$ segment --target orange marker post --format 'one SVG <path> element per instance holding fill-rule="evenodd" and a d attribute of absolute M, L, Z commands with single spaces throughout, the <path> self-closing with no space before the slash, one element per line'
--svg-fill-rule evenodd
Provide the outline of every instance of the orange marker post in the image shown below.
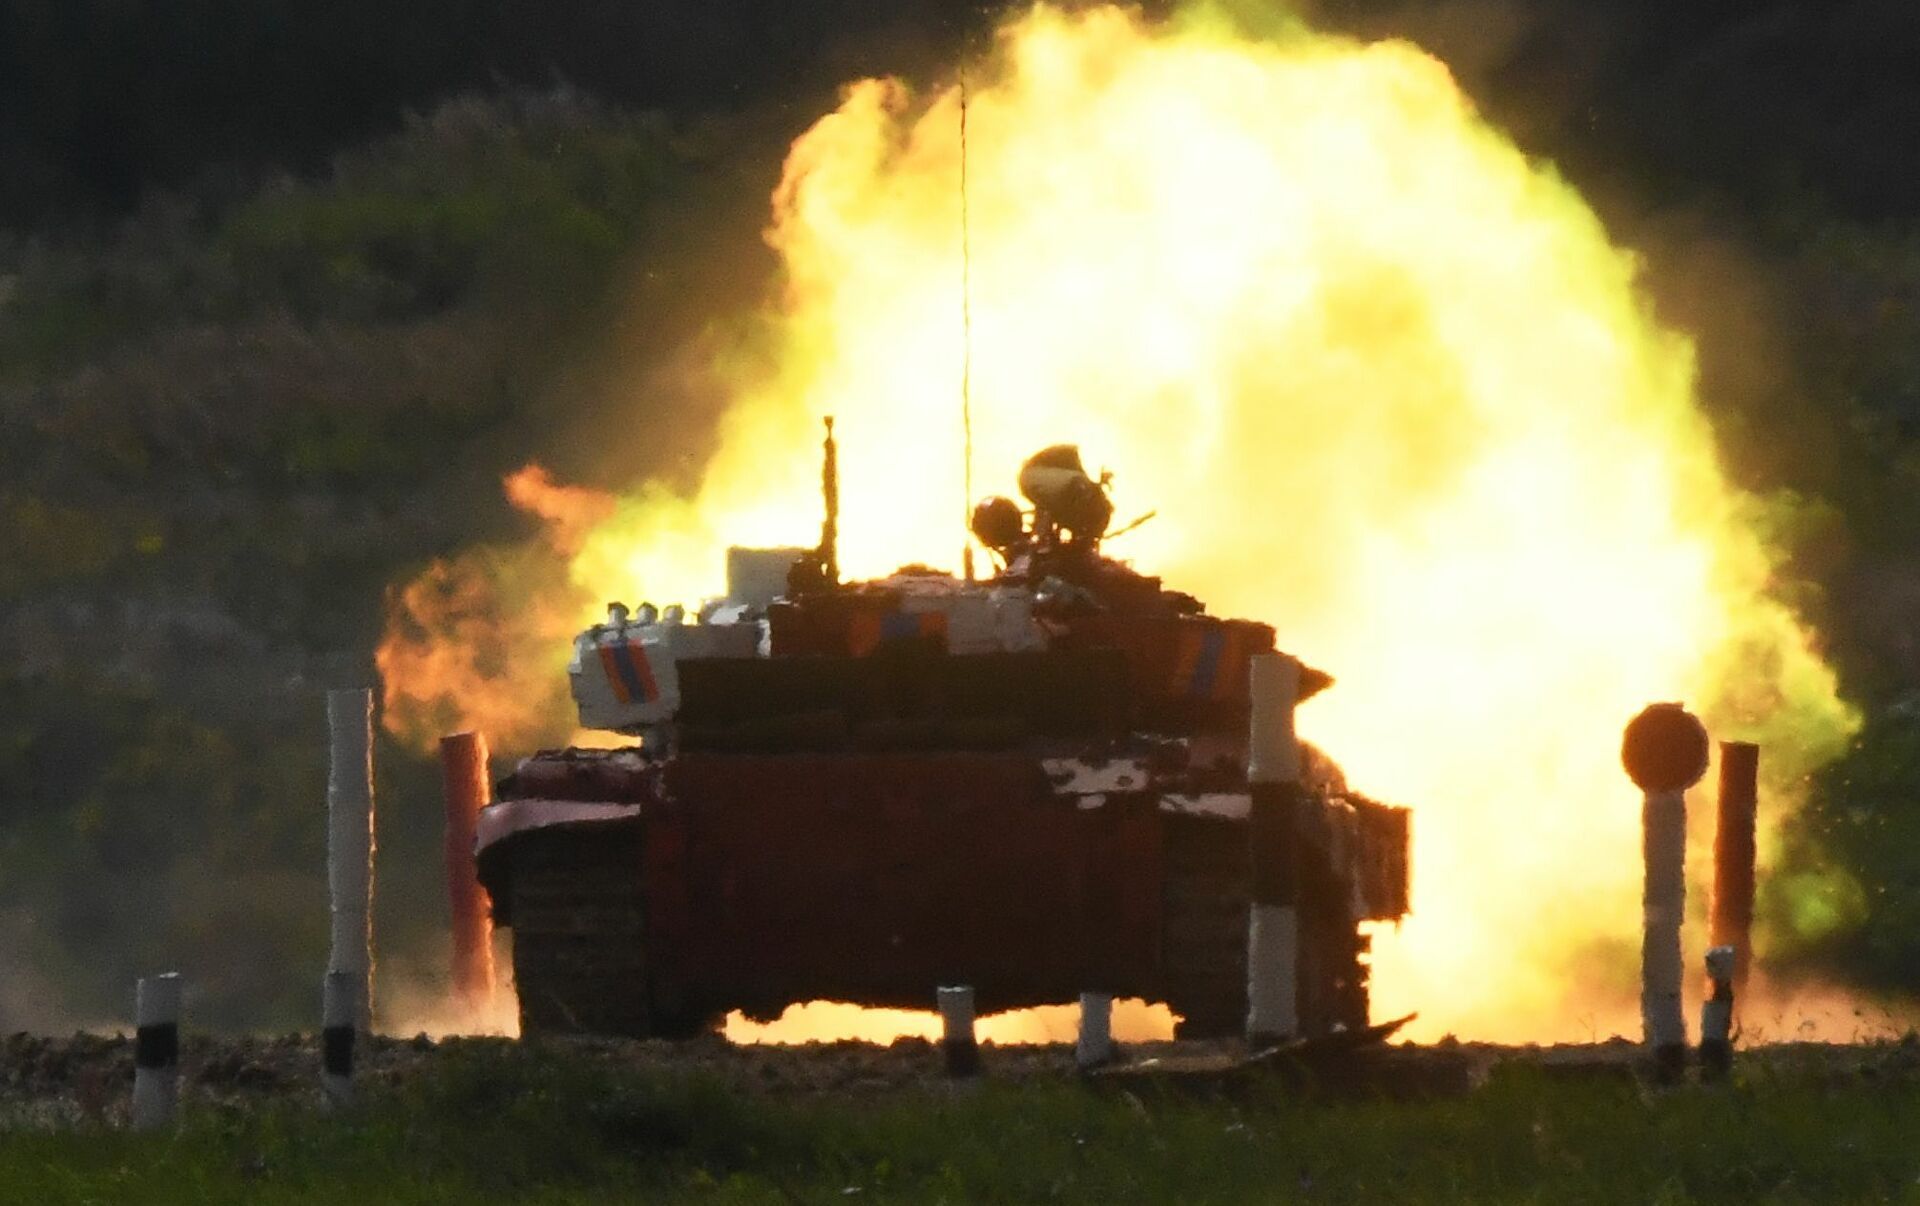
<path fill-rule="evenodd" d="M 1736 1001 L 1743 992 L 1751 965 L 1751 936 L 1755 899 L 1757 784 L 1759 747 L 1750 743 L 1721 741 L 1717 824 L 1714 848 L 1714 868 L 1710 946 L 1732 946 L 1734 963 L 1729 980 Z"/>
<path fill-rule="evenodd" d="M 476 732 L 461 732 L 441 738 L 441 753 L 445 800 L 445 853 L 452 933 L 452 982 L 455 995 L 468 1009 L 479 1010 L 490 1004 L 493 990 L 490 901 L 478 878 L 475 850 L 477 821 L 480 810 L 489 802 L 488 752 L 484 736 Z"/>

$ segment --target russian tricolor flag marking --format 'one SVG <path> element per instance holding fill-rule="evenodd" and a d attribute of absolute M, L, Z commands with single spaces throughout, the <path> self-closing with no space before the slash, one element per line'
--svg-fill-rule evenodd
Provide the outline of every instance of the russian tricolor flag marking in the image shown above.
<path fill-rule="evenodd" d="M 646 652 L 639 642 L 625 641 L 614 644 L 603 644 L 597 648 L 610 685 L 621 703 L 652 703 L 661 695 Z"/>

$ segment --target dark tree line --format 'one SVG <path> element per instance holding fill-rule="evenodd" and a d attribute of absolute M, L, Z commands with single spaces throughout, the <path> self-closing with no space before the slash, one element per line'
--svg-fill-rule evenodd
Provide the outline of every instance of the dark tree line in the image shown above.
<path fill-rule="evenodd" d="M 1906 220 L 1920 208 L 1920 7 L 1900 0 L 1518 0 L 1505 4 L 1451 4 L 1429 0 L 1323 0 L 1320 10 L 1336 24 L 1368 35 L 1411 34 L 1454 66 L 1470 90 L 1531 151 L 1560 161 L 1582 184 L 1625 178 L 1641 200 L 1688 200 L 1719 193 L 1747 207 L 1769 208 L 1787 194 L 1817 198 L 1837 213 L 1867 221 Z"/>
<path fill-rule="evenodd" d="M 339 148 L 394 127 L 400 114 L 473 89 L 565 83 L 620 104 L 692 113 L 783 98 L 812 100 L 849 73 L 919 67 L 982 35 L 996 6 L 962 0 L 808 0 L 413 0 L 405 4 L 312 0 L 0 0 L 0 222 L 36 224 L 74 210 L 125 210 L 149 185 L 177 184 L 213 167 L 318 166 Z M 1787 191 L 1811 192 L 1863 220 L 1899 218 L 1920 206 L 1920 7 L 1898 0 L 1522 0 L 1465 7 L 1426 0 L 1321 0 L 1315 18 L 1363 34 L 1410 31 L 1462 69 L 1471 87 L 1536 150 L 1583 170 L 1612 174 L 1626 164 L 1641 187 L 1679 195 L 1714 188 L 1751 202 Z"/>
<path fill-rule="evenodd" d="M 154 185 L 179 185 L 210 169 L 317 168 L 341 147 L 392 129 L 403 113 L 470 90 L 567 84 L 622 105 L 682 112 L 737 108 L 776 96 L 802 98 L 822 93 L 847 71 L 883 69 L 955 43 L 963 29 L 985 25 L 978 8 L 951 0 L 811 0 L 803 4 L 755 0 L 411 0 L 404 4 L 317 0 L 3 0 L 0 11 L 0 223 L 40 225 L 78 210 L 122 212 Z"/>

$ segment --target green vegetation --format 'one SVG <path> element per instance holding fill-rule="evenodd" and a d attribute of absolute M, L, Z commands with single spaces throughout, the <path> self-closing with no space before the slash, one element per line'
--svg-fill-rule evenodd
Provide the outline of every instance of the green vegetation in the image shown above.
<path fill-rule="evenodd" d="M 402 9 L 355 0 L 317 5 L 286 0 L 0 0 L 0 177 L 0 225 L 50 226 L 93 214 L 125 212 L 153 186 L 184 188 L 209 175 L 243 180 L 263 169 L 316 170 L 339 149 L 390 133 L 407 109 L 431 110 L 448 98 L 481 90 L 551 87 L 565 81 L 624 106 L 698 115 L 806 95 L 808 112 L 828 100 L 846 76 L 925 62 L 987 23 L 991 8 L 960 0 L 899 0 L 882 7 L 856 0 L 816 0 L 801 6 L 752 0 L 651 4 L 614 0 L 414 0 Z"/>
<path fill-rule="evenodd" d="M 1908 696 L 1872 717 L 1853 754 L 1821 773 L 1811 809 L 1799 834 L 1798 872 L 1770 889 L 1781 909 L 1811 912 L 1795 928 L 1822 941 L 1810 944 L 1815 956 L 1878 988 L 1910 991 L 1913 967 L 1920 966 L 1920 852 L 1914 845 L 1915 784 L 1920 782 L 1920 697 Z"/>
<path fill-rule="evenodd" d="M 703 1077 L 636 1072 L 536 1048 L 478 1045 L 444 1055 L 422 1079 L 374 1095 L 344 1118 L 293 1107 L 192 1114 L 177 1135 L 146 1137 L 95 1129 L 0 1135 L 0 1183 L 15 1200 L 184 1202 L 979 1201 L 1799 1202 L 1908 1201 L 1920 1193 L 1920 1157 L 1910 1139 L 1920 1125 L 1920 1097 L 1911 1084 L 1788 1070 L 1734 1088 L 1645 1093 L 1624 1080 L 1551 1081 L 1534 1069 L 1512 1068 L 1469 1097 L 1418 1102 L 1307 1103 L 1260 1090 L 1231 1103 L 1089 1090 L 1070 1083 L 986 1084 L 976 1092 L 903 1091 L 863 1100 L 764 1097 Z"/>
<path fill-rule="evenodd" d="M 751 123 L 681 123 L 612 111 L 573 92 L 452 101 L 338 160 L 317 180 L 278 179 L 234 198 L 213 189 L 158 197 L 102 236 L 0 241 L 0 753 L 0 963 L 22 971 L 0 986 L 0 1031 L 123 1018 L 132 978 L 166 964 L 188 972 L 202 1025 L 245 1027 L 307 1020 L 325 939 L 321 831 L 325 769 L 321 687 L 369 683 L 386 588 L 460 546 L 525 531 L 500 494 L 500 476 L 537 457 L 572 476 L 675 471 L 666 455 L 697 451 L 699 438 L 607 445 L 600 428 L 649 363 L 760 287 L 762 272 L 713 282 L 688 270 L 690 223 L 751 252 L 777 160 Z M 433 768 L 414 753 L 381 746 L 381 944 L 400 968 L 441 924 Z M 659 390 L 659 397 L 698 427 L 706 404 Z M 620 322 L 632 305 L 652 311 L 641 330 Z M 753 179 L 725 146 L 766 173 Z"/>

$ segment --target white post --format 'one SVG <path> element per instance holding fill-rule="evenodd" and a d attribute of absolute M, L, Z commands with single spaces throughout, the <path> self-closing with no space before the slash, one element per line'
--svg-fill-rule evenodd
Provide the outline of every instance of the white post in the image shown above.
<path fill-rule="evenodd" d="M 356 1000 L 356 1027 L 370 1032 L 373 989 L 372 922 L 374 835 L 372 744 L 372 692 L 358 689 L 328 692 L 328 712 L 331 743 L 331 767 L 328 791 L 328 870 L 331 907 L 331 947 L 328 971 L 354 974 L 361 985 Z"/>
<path fill-rule="evenodd" d="M 975 1033 L 974 990 L 967 986 L 944 986 L 937 989 L 938 1006 L 943 1026 L 942 1046 L 947 1074 L 952 1077 L 970 1077 L 978 1074 L 982 1068 Z"/>
<path fill-rule="evenodd" d="M 1710 949 L 1705 958 L 1710 985 L 1709 995 L 1702 1005 L 1700 1054 L 1703 1076 L 1713 1080 L 1722 1080 L 1730 1073 L 1732 1058 L 1731 1038 L 1737 956 L 1736 947 L 1721 944 Z"/>
<path fill-rule="evenodd" d="M 178 973 L 140 978 L 137 984 L 135 1077 L 131 1113 L 133 1129 L 145 1131 L 165 1127 L 173 1121 L 177 1102 L 178 1082 L 179 1021 L 181 1000 L 181 979 Z"/>
<path fill-rule="evenodd" d="M 1709 737 L 1702 723 L 1678 703 L 1657 703 L 1647 706 L 1628 723 L 1622 742 L 1622 766 L 1643 794 L 1643 893 L 1642 1012 L 1645 1040 L 1653 1056 L 1655 1077 L 1670 1084 L 1684 1075 L 1687 1050 L 1681 999 L 1682 955 L 1681 929 L 1685 904 L 1684 866 L 1686 842 L 1685 791 L 1702 777 L 1708 764 Z"/>
<path fill-rule="evenodd" d="M 1106 993 L 1086 992 L 1079 995 L 1079 1028 L 1076 1046 L 1076 1064 L 1082 1071 L 1109 1063 L 1114 1055 L 1111 1031 L 1112 995 Z"/>
<path fill-rule="evenodd" d="M 1248 778 L 1252 783 L 1297 783 L 1300 771 L 1299 747 L 1295 729 L 1295 718 L 1301 667 L 1296 659 L 1281 653 L 1255 654 L 1251 659 L 1249 674 L 1251 708 Z"/>
<path fill-rule="evenodd" d="M 1677 1077 L 1685 1065 L 1686 1037 L 1681 995 L 1683 967 L 1681 933 L 1685 904 L 1685 803 L 1683 790 L 1648 791 L 1643 810 L 1645 875 L 1643 892 L 1642 1013 L 1646 1041 L 1663 1076 Z"/>
<path fill-rule="evenodd" d="M 1294 720 L 1301 664 L 1285 654 L 1255 654 L 1250 667 L 1251 712 L 1247 771 L 1250 789 L 1249 842 L 1253 859 L 1248 938 L 1247 1035 L 1250 1044 L 1264 1045 L 1294 1036 L 1298 1027 L 1297 973 L 1299 938 L 1295 827 L 1300 797 L 1300 762 Z"/>
<path fill-rule="evenodd" d="M 324 978 L 323 994 L 322 1057 L 322 1086 L 329 1104 L 339 1108 L 352 1102 L 355 1034 L 358 1017 L 358 991 L 361 981 L 357 974 L 346 972 L 328 972 Z"/>

